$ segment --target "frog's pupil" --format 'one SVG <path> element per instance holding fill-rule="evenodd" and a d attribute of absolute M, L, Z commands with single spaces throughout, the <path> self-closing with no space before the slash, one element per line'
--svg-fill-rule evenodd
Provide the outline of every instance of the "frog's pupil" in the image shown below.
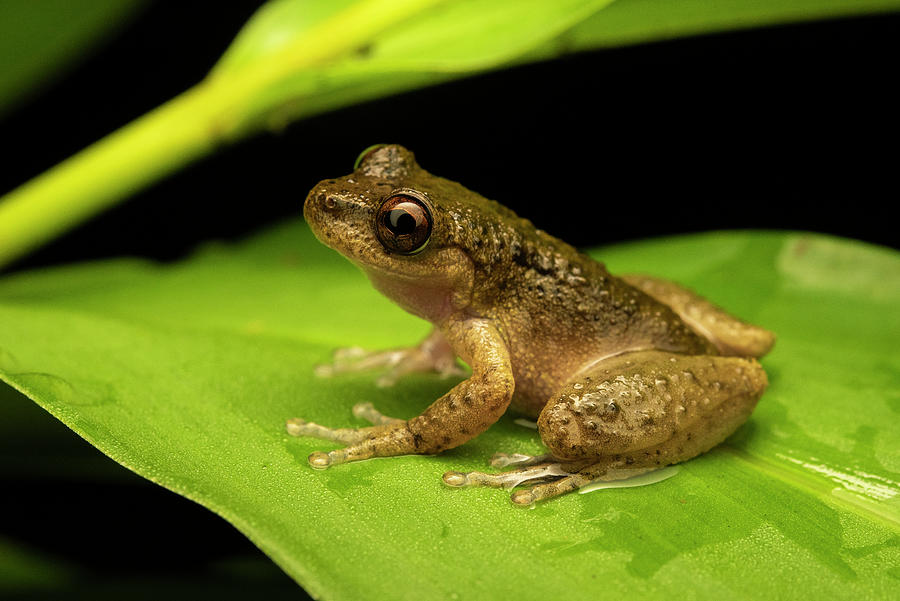
<path fill-rule="evenodd" d="M 400 194 L 395 194 L 387 199 L 382 205 L 377 214 L 375 233 L 381 243 L 388 251 L 404 255 L 411 255 L 423 250 L 429 239 L 432 230 L 431 215 L 423 202 L 409 196 Z"/>
<path fill-rule="evenodd" d="M 417 224 L 416 219 L 407 210 L 398 208 L 390 211 L 388 217 L 390 225 L 390 229 L 397 235 L 407 235 L 411 234 L 415 231 Z"/>

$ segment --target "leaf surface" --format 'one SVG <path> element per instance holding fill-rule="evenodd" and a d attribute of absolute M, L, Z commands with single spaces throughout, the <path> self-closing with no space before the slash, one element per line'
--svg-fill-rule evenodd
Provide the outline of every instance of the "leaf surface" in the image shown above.
<path fill-rule="evenodd" d="M 0 376 L 122 465 L 211 509 L 239 528 L 314 596 L 329 599 L 567 598 L 571 599 L 774 598 L 885 599 L 896 597 L 900 575 L 900 433 L 896 427 L 900 403 L 900 358 L 895 350 L 900 327 L 900 259 L 895 252 L 846 240 L 807 234 L 742 232 L 715 233 L 633 243 L 597 250 L 614 272 L 643 271 L 675 278 L 747 319 L 775 330 L 780 340 L 764 362 L 772 383 L 749 422 L 721 447 L 681 466 L 676 476 L 654 485 L 572 494 L 525 511 L 511 505 L 505 492 L 485 489 L 458 490 L 442 487 L 439 476 L 447 469 L 481 469 L 495 450 L 535 453 L 542 448 L 535 432 L 507 417 L 473 442 L 439 456 L 377 459 L 318 472 L 307 467 L 306 455 L 329 444 L 285 435 L 284 420 L 297 415 L 334 426 L 360 425 L 349 413 L 354 403 L 367 399 L 389 415 L 414 416 L 453 384 L 436 377 L 413 377 L 390 389 L 375 388 L 371 375 L 317 380 L 312 368 L 338 346 L 386 347 L 413 343 L 429 329 L 379 296 L 349 263 L 316 242 L 303 223 L 289 223 L 237 245 L 208 245 L 189 260 L 171 266 L 124 259 L 15 275 L 0 281 Z"/>

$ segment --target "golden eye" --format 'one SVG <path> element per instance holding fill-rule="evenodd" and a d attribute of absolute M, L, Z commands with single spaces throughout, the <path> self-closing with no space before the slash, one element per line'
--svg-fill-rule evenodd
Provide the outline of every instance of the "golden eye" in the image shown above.
<path fill-rule="evenodd" d="M 385 248 L 392 252 L 405 255 L 412 255 L 424 249 L 430 237 L 432 229 L 432 217 L 426 204 L 421 200 L 413 196 L 401 193 L 393 195 L 383 202 L 376 215 L 376 233 L 380 241 Z"/>

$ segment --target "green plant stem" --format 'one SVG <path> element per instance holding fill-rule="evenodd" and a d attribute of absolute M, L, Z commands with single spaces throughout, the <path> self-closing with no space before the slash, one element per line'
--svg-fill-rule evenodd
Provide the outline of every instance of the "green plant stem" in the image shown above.
<path fill-rule="evenodd" d="M 441 0 L 367 0 L 356 4 L 319 24 L 300 39 L 234 73 L 215 73 L 193 88 L 115 132 L 0 199 L 0 267 L 11 262 L 103 209 L 112 206 L 134 192 L 213 150 L 217 144 L 249 132 L 247 124 L 256 115 L 248 115 L 252 110 L 267 111 L 278 107 L 265 106 L 250 108 L 259 91 L 308 67 L 337 59 L 387 28 L 436 3 Z"/>

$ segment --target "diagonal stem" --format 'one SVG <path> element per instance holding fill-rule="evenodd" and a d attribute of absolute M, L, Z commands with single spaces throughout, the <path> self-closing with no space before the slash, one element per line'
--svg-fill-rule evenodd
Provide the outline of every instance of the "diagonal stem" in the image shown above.
<path fill-rule="evenodd" d="M 102 210 L 119 202 L 130 194 L 211 152 L 221 141 L 234 139 L 248 133 L 263 121 L 258 117 L 278 107 L 257 100 L 268 87 L 309 68 L 336 60 L 386 29 L 435 4 L 438 0 L 363 0 L 327 19 L 274 53 L 262 56 L 234 72 L 215 70 L 201 83 L 0 198 L 0 266 L 7 264 Z"/>

